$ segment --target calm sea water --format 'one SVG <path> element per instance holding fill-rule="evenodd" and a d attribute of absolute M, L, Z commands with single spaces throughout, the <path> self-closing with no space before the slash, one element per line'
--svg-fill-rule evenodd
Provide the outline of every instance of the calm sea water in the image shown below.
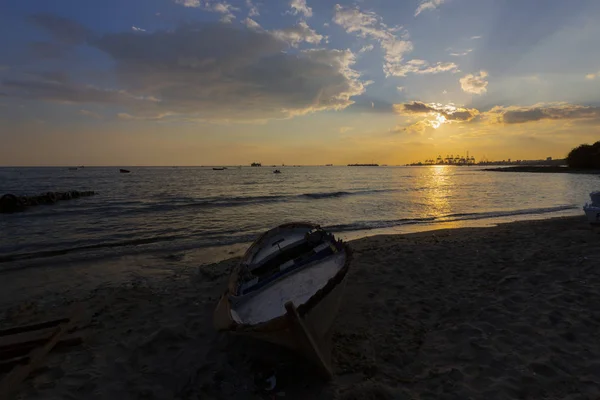
<path fill-rule="evenodd" d="M 216 172 L 209 168 L 131 168 L 131 174 L 119 174 L 117 168 L 86 168 L 73 171 L 63 168 L 0 168 L 0 193 L 35 194 L 49 191 L 92 190 L 99 192 L 97 196 L 60 202 L 54 205 L 33 207 L 26 212 L 0 215 L 0 270 L 35 265 L 48 265 L 64 257 L 79 257 L 87 260 L 140 252 L 169 252 L 252 241 L 261 232 L 285 221 L 310 220 L 339 233 L 381 228 L 395 228 L 436 225 L 443 222 L 543 215 L 581 214 L 581 207 L 588 198 L 588 193 L 600 186 L 599 177 L 591 175 L 508 173 L 486 172 L 474 167 L 280 167 L 282 174 L 272 174 L 273 168 L 232 168 Z"/>

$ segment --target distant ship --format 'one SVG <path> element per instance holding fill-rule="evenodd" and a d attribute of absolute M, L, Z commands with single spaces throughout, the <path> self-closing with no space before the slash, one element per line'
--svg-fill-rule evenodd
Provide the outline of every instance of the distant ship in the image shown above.
<path fill-rule="evenodd" d="M 348 164 L 348 166 L 377 166 L 378 168 L 379 164 L 374 164 L 376 163 L 370 164 L 363 164 L 357 163 L 355 164 Z"/>
<path fill-rule="evenodd" d="M 326 164 L 326 166 L 333 166 L 333 164 Z"/>
<path fill-rule="evenodd" d="M 251 162 L 251 167 L 261 167 L 262 165 L 261 163 L 257 162 L 253 162 L 252 164 Z"/>

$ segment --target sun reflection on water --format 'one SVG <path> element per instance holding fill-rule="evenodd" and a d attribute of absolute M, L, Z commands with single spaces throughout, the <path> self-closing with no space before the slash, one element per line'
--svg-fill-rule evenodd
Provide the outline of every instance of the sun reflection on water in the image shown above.
<path fill-rule="evenodd" d="M 452 206 L 450 200 L 453 194 L 453 181 L 452 166 L 436 165 L 427 169 L 427 174 L 422 177 L 422 184 L 425 188 L 421 193 L 421 201 L 424 205 L 428 216 L 437 218 L 452 214 Z"/>

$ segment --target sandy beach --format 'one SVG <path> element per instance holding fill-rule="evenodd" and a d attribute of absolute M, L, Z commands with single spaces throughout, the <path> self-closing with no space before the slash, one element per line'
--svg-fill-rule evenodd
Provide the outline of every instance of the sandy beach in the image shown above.
<path fill-rule="evenodd" d="M 215 332 L 212 325 L 212 313 L 236 258 L 204 266 L 200 257 L 174 256 L 164 259 L 165 269 L 143 276 L 134 276 L 94 287 L 73 274 L 69 282 L 28 293 L 24 281 L 38 270 L 3 273 L 5 285 L 20 282 L 20 296 L 11 298 L 5 293 L 0 300 L 2 327 L 62 316 L 73 303 L 84 303 L 87 310 L 84 344 L 51 353 L 44 365 L 20 387 L 18 399 L 273 399 L 600 399 L 600 270 L 600 232 L 592 230 L 582 216 L 505 224 L 496 227 L 441 230 L 404 235 L 374 236 L 350 242 L 354 256 L 344 300 L 336 322 L 333 351 L 335 379 L 327 384 L 314 374 L 314 368 L 295 355 L 266 344 Z M 263 376 L 274 375 L 278 385 L 268 393 L 260 388 Z"/>

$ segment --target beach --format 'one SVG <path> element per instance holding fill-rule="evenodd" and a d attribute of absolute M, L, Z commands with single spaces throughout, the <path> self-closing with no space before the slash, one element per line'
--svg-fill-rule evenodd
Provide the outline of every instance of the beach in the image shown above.
<path fill-rule="evenodd" d="M 18 301 L 3 295 L 0 302 L 3 327 L 63 316 L 73 304 L 85 304 L 84 343 L 50 353 L 42 368 L 21 385 L 18 399 L 103 399 L 107 398 L 186 399 L 245 399 L 276 398 L 299 399 L 507 399 L 518 398 L 591 399 L 600 397 L 600 345 L 596 339 L 600 323 L 600 271 L 600 234 L 589 226 L 581 216 L 518 222 L 487 228 L 448 229 L 402 235 L 373 236 L 349 242 L 354 254 L 342 307 L 336 319 L 332 353 L 335 379 L 325 383 L 303 359 L 282 349 L 248 339 L 214 332 L 211 315 L 237 257 L 211 264 L 203 264 L 201 255 L 164 258 L 164 268 L 93 287 L 72 274 L 69 284 L 49 286 L 29 297 L 24 285 Z M 12 282 L 23 282 L 36 271 L 25 269 L 2 274 L 8 288 Z M 277 386 L 269 392 L 260 389 L 262 378 L 275 375 Z"/>

